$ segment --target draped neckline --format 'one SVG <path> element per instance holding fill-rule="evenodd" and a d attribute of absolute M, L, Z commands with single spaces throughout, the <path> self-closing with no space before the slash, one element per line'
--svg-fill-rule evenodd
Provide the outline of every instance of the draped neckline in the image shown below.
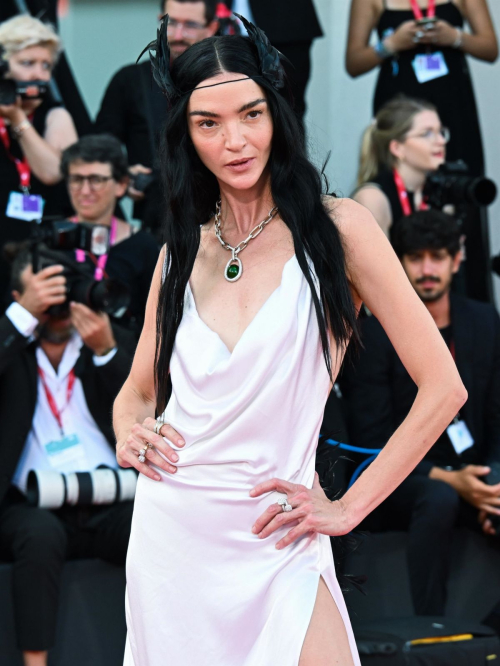
<path fill-rule="evenodd" d="M 294 254 L 284 264 L 280 283 L 271 293 L 266 299 L 248 324 L 235 344 L 231 351 L 218 333 L 207 324 L 200 316 L 198 310 L 189 279 L 187 285 L 187 290 L 190 296 L 192 310 L 197 321 L 199 321 L 212 335 L 216 337 L 229 356 L 232 357 L 243 339 L 251 329 L 269 304 L 280 291 L 284 283 L 287 270 L 293 263 L 296 263 L 296 254 Z"/>

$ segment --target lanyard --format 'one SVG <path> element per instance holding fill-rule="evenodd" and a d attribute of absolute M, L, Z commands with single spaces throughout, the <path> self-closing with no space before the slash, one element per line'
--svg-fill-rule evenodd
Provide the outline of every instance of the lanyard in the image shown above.
<path fill-rule="evenodd" d="M 59 410 L 53 395 L 48 386 L 45 377 L 45 373 L 39 365 L 38 368 L 38 373 L 40 377 L 47 399 L 51 411 L 58 424 L 62 438 L 64 435 L 62 420 L 62 414 L 69 405 L 73 392 L 76 377 L 73 369 L 69 372 L 66 396 L 66 403 L 63 408 Z"/>
<path fill-rule="evenodd" d="M 414 16 L 415 16 L 415 20 L 420 20 L 424 18 L 423 12 L 419 6 L 417 0 L 410 0 Z M 435 0 L 428 0 L 427 18 L 434 18 L 436 13 L 435 6 Z"/>
<path fill-rule="evenodd" d="M 108 253 L 102 255 L 97 259 L 97 263 L 94 275 L 94 279 L 97 281 L 101 281 L 103 279 L 104 273 L 108 258 Z M 118 222 L 117 218 L 113 216 L 111 220 L 110 228 L 109 241 L 111 247 L 115 244 L 116 240 L 118 226 Z M 85 263 L 85 251 L 78 249 L 76 251 L 76 261 L 80 263 Z M 78 222 L 74 217 L 71 221 Z"/>
<path fill-rule="evenodd" d="M 8 131 L 2 118 L 0 118 L 0 138 L 5 148 L 8 157 L 15 165 L 19 175 L 20 183 L 20 187 L 24 194 L 29 194 L 29 190 L 31 182 L 31 170 L 27 161 L 26 158 L 20 159 L 13 156 L 10 150 L 10 137 Z"/>
<path fill-rule="evenodd" d="M 408 216 L 412 214 L 412 211 L 408 197 L 408 195 L 405 184 L 401 176 L 397 170 L 393 168 L 393 175 L 399 199 L 403 212 L 404 216 Z M 427 210 L 428 206 L 423 200 L 420 205 L 419 210 Z"/>

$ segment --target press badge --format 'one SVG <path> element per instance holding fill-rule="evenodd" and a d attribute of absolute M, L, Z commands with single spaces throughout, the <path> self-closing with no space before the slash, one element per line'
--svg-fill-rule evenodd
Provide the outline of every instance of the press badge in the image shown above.
<path fill-rule="evenodd" d="M 417 79 L 419 83 L 424 83 L 447 75 L 449 72 L 444 56 L 442 52 L 437 52 L 433 53 L 416 55 L 412 63 L 413 68 Z"/>
<path fill-rule="evenodd" d="M 473 446 L 474 441 L 470 432 L 464 420 L 459 420 L 451 424 L 446 431 L 456 453 L 460 455 L 466 450 Z"/>
<path fill-rule="evenodd" d="M 80 441 L 77 434 L 63 436 L 61 439 L 48 442 L 44 447 L 51 466 L 61 471 L 78 471 L 86 468 L 87 464 L 84 447 Z"/>
<path fill-rule="evenodd" d="M 11 192 L 9 196 L 6 212 L 6 216 L 12 218 L 30 222 L 42 217 L 45 200 L 39 195 L 31 195 L 18 192 Z"/>

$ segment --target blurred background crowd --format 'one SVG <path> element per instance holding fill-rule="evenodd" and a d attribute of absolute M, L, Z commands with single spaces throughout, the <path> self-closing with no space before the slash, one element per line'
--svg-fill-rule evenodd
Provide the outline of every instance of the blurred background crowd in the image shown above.
<path fill-rule="evenodd" d="M 500 632 L 500 433 L 500 224 L 500 204 L 496 194 L 500 176 L 498 29 L 500 5 L 486 0 L 235 0 L 106 0 L 1 0 L 0 15 L 0 397 L 2 472 L 0 479 L 0 607 L 0 663 L 32 666 L 68 663 L 120 663 L 123 635 L 122 578 L 133 506 L 135 472 L 116 469 L 111 418 L 112 402 L 126 377 L 142 325 L 149 286 L 162 242 L 161 136 L 168 105 L 152 79 L 148 57 L 136 63 L 137 56 L 154 35 L 160 18 L 167 13 L 172 59 L 195 43 L 216 34 L 237 34 L 244 31 L 232 12 L 240 13 L 262 28 L 285 57 L 292 93 L 313 162 L 324 169 L 332 194 L 352 197 L 369 209 L 391 242 L 412 285 L 426 305 L 454 357 L 469 394 L 468 403 L 411 476 L 360 527 L 373 537 L 362 542 L 360 559 L 339 555 L 338 570 L 368 569 L 367 598 L 355 611 L 362 618 L 405 616 L 472 618 Z M 339 497 L 376 456 L 409 411 L 417 390 L 377 320 L 365 309 L 360 315 L 364 347 L 356 358 L 349 355 L 328 402 L 318 454 L 318 469 L 332 497 Z M 383 543 L 375 535 L 396 535 L 392 550 L 399 552 L 399 591 L 391 597 L 390 579 L 371 569 Z M 456 571 L 469 573 L 463 552 L 474 552 L 473 589 L 462 589 Z M 110 568 L 93 570 L 68 569 L 66 562 L 106 561 Z M 70 582 L 85 580 L 89 579 L 76 610 Z M 87 611 L 87 628 L 78 632 L 82 609 Z M 106 648 L 101 643 L 104 625 L 108 627 Z M 103 618 L 98 603 L 112 609 Z"/>

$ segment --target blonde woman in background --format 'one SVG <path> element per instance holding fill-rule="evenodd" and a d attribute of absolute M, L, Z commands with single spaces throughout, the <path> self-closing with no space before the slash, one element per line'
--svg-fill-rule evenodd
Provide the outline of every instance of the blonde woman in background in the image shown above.
<path fill-rule="evenodd" d="M 370 210 L 386 235 L 390 238 L 392 226 L 404 215 L 408 215 L 424 206 L 422 192 L 428 173 L 437 170 L 446 160 L 446 145 L 449 138 L 449 131 L 443 127 L 436 109 L 431 103 L 400 96 L 386 104 L 378 113 L 363 135 L 357 185 L 353 198 Z"/>
<path fill-rule="evenodd" d="M 0 104 L 0 250 L 6 242 L 24 240 L 30 234 L 30 225 L 14 203 L 18 203 L 26 185 L 31 195 L 39 196 L 45 201 L 44 214 L 51 215 L 61 213 L 67 198 L 63 184 L 54 188 L 62 179 L 60 172 L 61 152 L 77 140 L 77 132 L 69 112 L 46 96 L 27 100 L 18 96 L 14 104 Z M 19 82 L 41 82 L 48 84 L 62 47 L 60 40 L 52 27 L 28 15 L 21 15 L 0 24 L 0 40 L 2 67 L 8 70 L 4 76 Z M 4 262 L 0 262 L 0 313 L 7 303 L 8 269 Z M 32 213 L 36 215 L 36 202 L 32 201 Z M 24 177 L 19 171 L 19 164 L 24 165 Z"/>

